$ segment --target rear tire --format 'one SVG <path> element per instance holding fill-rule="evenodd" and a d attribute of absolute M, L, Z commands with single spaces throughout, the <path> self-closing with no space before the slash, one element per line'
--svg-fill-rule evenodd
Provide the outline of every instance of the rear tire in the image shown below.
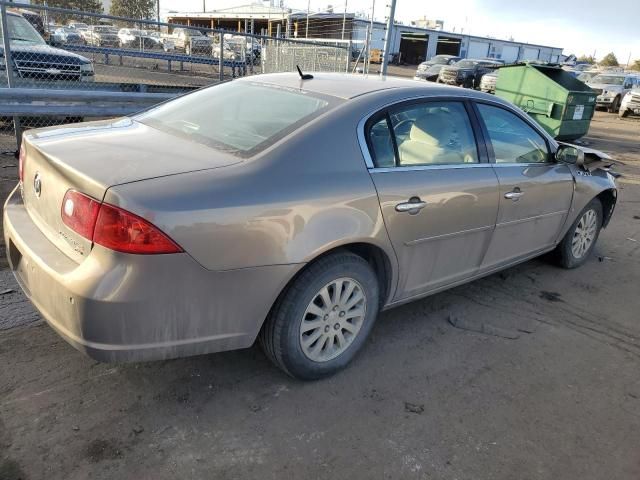
<path fill-rule="evenodd" d="M 331 375 L 346 367 L 363 345 L 371 330 L 378 314 L 379 304 L 379 288 L 376 275 L 369 263 L 360 256 L 344 251 L 320 259 L 306 267 L 281 295 L 274 306 L 259 335 L 259 341 L 265 353 L 275 365 L 293 377 L 304 380 L 314 380 Z"/>
<path fill-rule="evenodd" d="M 583 264 L 588 258 L 592 252 L 597 241 L 603 222 L 603 210 L 602 205 L 599 199 L 595 198 L 582 210 L 556 249 L 558 260 L 561 267 L 568 269 L 576 268 Z"/>

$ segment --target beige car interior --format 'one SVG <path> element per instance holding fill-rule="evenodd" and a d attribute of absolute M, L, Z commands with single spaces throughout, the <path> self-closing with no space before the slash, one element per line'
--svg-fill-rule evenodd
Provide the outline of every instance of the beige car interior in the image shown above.
<path fill-rule="evenodd" d="M 471 127 L 467 119 L 454 119 L 455 115 L 448 111 L 441 109 L 435 109 L 416 118 L 406 139 L 398 144 L 398 148 L 401 165 L 448 164 L 477 163 L 477 157 L 475 143 L 471 131 Z M 463 126 L 468 125 L 467 129 L 460 130 L 457 126 Z"/>

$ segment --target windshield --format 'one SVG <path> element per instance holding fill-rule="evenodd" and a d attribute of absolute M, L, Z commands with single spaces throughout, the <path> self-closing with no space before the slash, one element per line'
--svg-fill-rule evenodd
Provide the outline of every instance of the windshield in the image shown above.
<path fill-rule="evenodd" d="M 442 64 L 440 64 L 430 65 L 427 71 L 431 73 L 439 73 L 442 69 L 444 65 Z"/>
<path fill-rule="evenodd" d="M 591 79 L 590 83 L 596 84 L 615 85 L 623 85 L 624 81 L 624 76 L 601 75 L 597 75 Z"/>
<path fill-rule="evenodd" d="M 45 44 L 44 40 L 31 24 L 27 20 L 21 16 L 13 15 L 7 15 L 8 29 L 10 33 L 10 39 L 11 43 L 18 43 L 22 44 L 26 43 L 31 44 Z M 2 28 L 0 23 L 0 36 L 2 33 Z"/>
<path fill-rule="evenodd" d="M 185 31 L 185 35 L 192 36 L 202 36 L 202 34 L 199 30 L 191 29 L 186 29 Z"/>
<path fill-rule="evenodd" d="M 250 156 L 291 132 L 340 101 L 331 97 L 319 96 L 297 90 L 255 83 L 233 81 L 198 91 L 161 105 L 134 117 L 139 122 L 177 136 L 218 149 L 243 156 Z"/>
<path fill-rule="evenodd" d="M 114 27 L 106 26 L 95 26 L 97 27 L 93 27 L 93 29 L 95 32 L 104 33 L 117 33 L 117 31 Z"/>
<path fill-rule="evenodd" d="M 430 61 L 430 63 L 437 65 L 445 65 L 449 62 L 450 58 L 451 57 L 438 56 L 434 56 Z"/>
<path fill-rule="evenodd" d="M 465 68 L 471 68 L 475 67 L 479 62 L 478 61 L 470 60 L 461 60 L 455 64 L 456 67 Z"/>

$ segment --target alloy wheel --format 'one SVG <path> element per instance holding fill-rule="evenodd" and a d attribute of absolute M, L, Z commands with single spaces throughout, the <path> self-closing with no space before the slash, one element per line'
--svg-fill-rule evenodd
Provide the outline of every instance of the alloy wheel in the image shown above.
<path fill-rule="evenodd" d="M 326 362 L 340 355 L 352 344 L 361 328 L 365 318 L 367 301 L 365 292 L 360 284 L 352 278 L 342 277 L 328 283 L 317 292 L 305 310 L 300 327 L 299 337 L 302 350 L 305 356 L 314 362 Z"/>
<path fill-rule="evenodd" d="M 597 230 L 597 215 L 594 209 L 590 209 L 583 214 L 578 223 L 574 232 L 571 245 L 571 249 L 573 256 L 577 259 L 581 259 L 589 249 L 594 241 Z"/>

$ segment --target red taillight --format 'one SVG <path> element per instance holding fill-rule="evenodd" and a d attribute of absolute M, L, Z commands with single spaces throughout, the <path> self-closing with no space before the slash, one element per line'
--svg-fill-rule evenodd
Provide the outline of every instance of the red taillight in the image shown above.
<path fill-rule="evenodd" d="M 26 150 L 23 142 L 20 147 L 19 156 L 19 181 L 23 183 L 24 177 L 24 169 L 26 158 Z"/>
<path fill-rule="evenodd" d="M 165 254 L 181 252 L 183 250 L 157 228 L 145 220 L 131 213 L 117 207 L 107 204 L 102 204 L 98 216 L 95 227 L 93 241 L 98 244 L 110 249 L 125 253 L 140 254 Z"/>
<path fill-rule="evenodd" d="M 63 222 L 77 233 L 99 245 L 119 252 L 135 254 L 165 254 L 183 252 L 181 248 L 156 227 L 144 219 L 118 207 L 100 202 L 77 191 L 69 190 L 63 199 L 62 214 Z"/>
<path fill-rule="evenodd" d="M 61 214 L 64 224 L 83 237 L 89 240 L 93 240 L 93 234 L 100 207 L 100 202 L 88 196 L 73 190 L 68 190 L 64 197 L 62 205 Z"/>

